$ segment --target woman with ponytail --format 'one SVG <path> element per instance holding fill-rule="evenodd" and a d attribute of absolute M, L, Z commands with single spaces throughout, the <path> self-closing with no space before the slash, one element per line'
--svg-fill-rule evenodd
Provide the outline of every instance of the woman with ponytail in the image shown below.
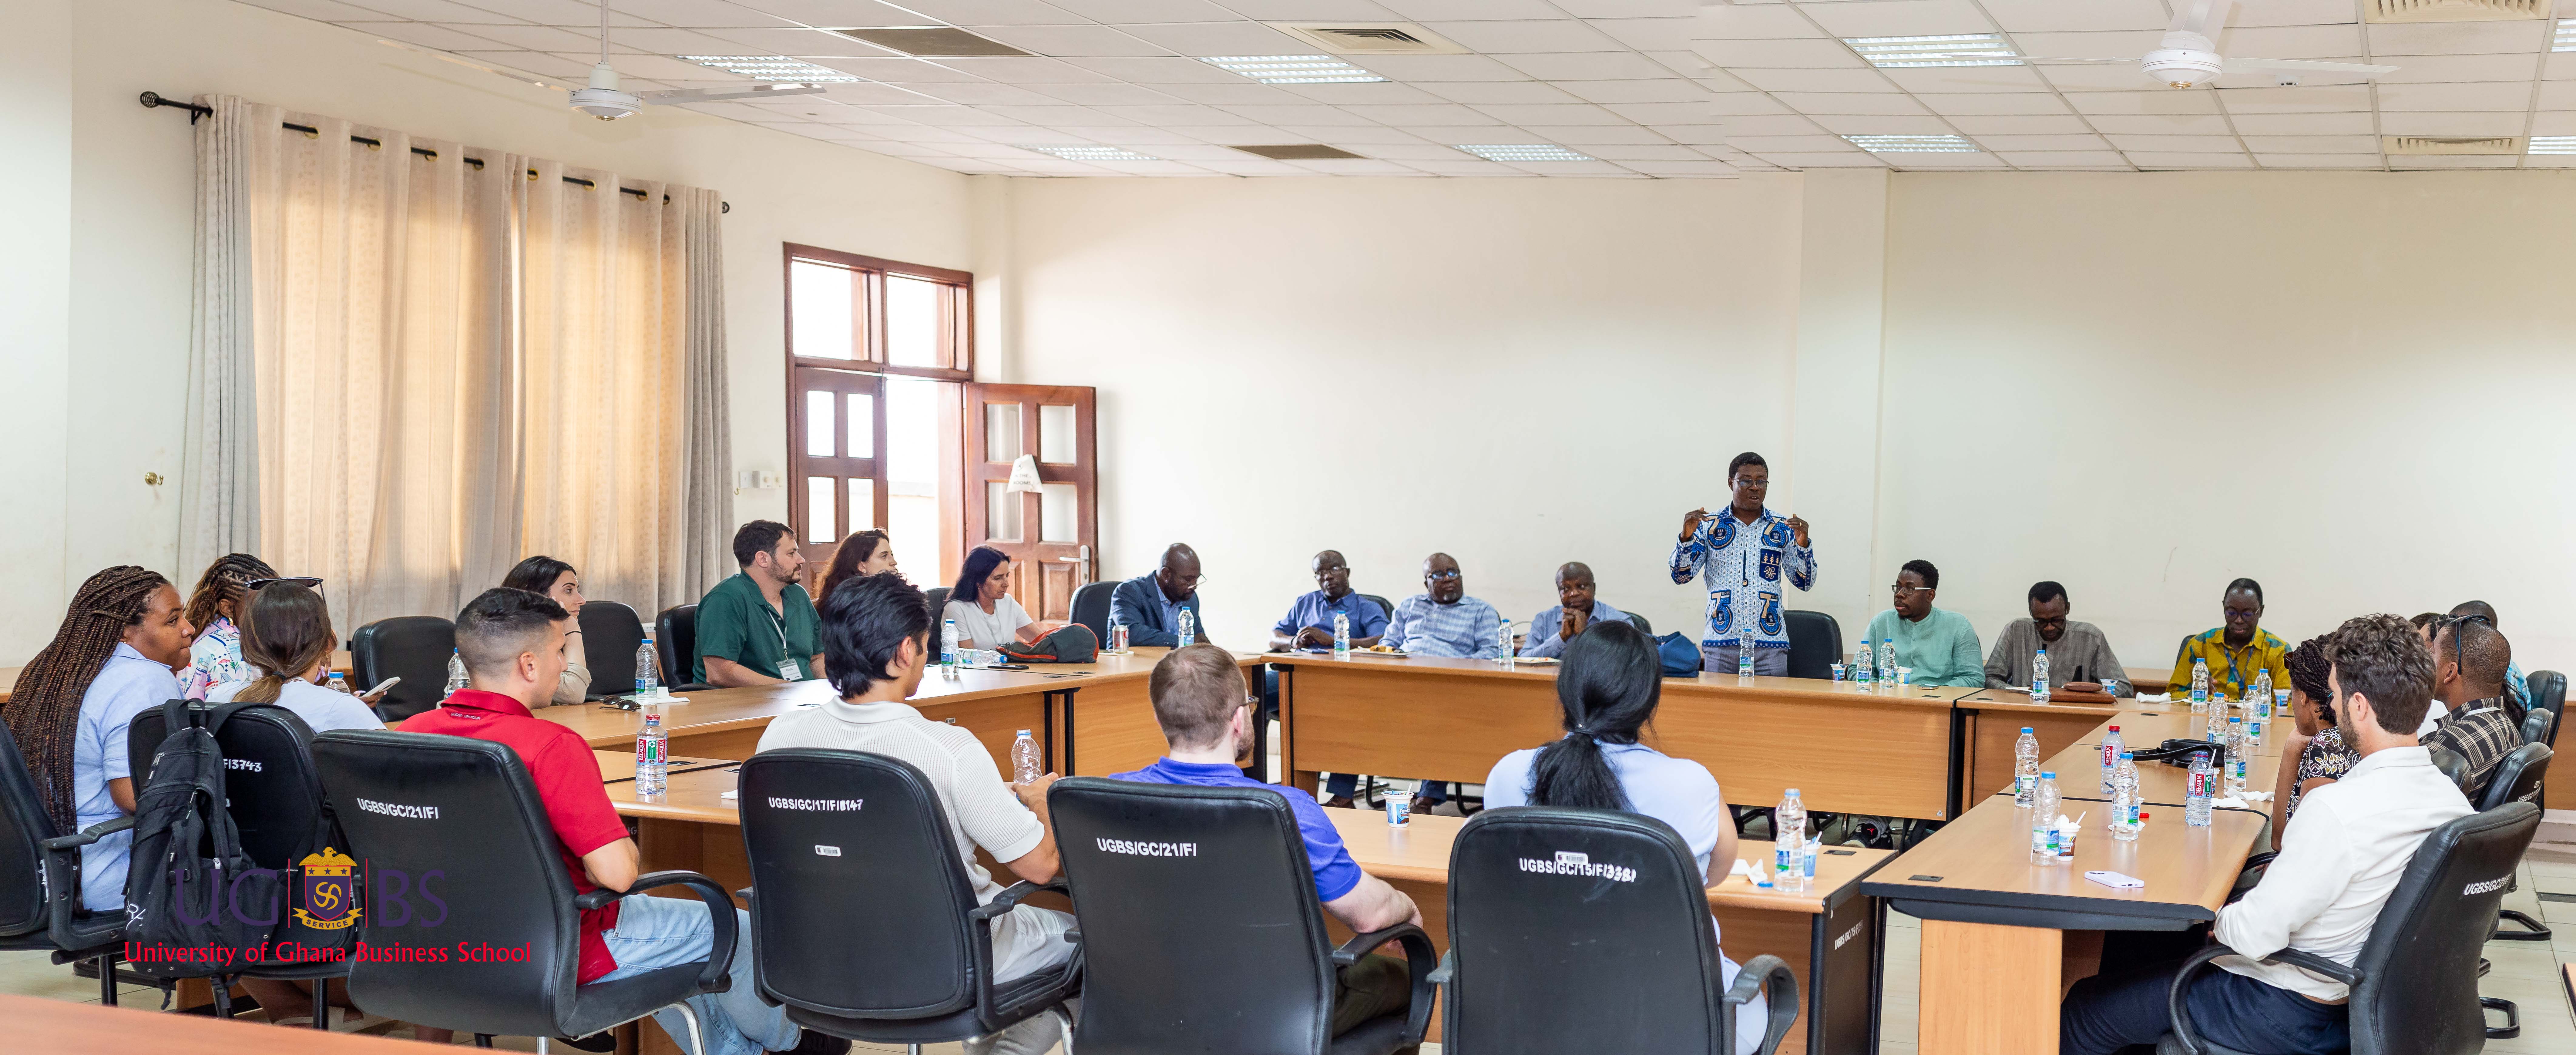
<path fill-rule="evenodd" d="M 1662 674 L 1655 641 L 1627 622 L 1603 621 L 1594 623 L 1564 646 L 1557 685 L 1565 735 L 1546 746 L 1513 752 L 1497 762 L 1485 780 L 1487 807 L 1548 806 L 1632 812 L 1662 820 L 1677 832 L 1698 860 L 1704 881 L 1725 879 L 1736 859 L 1738 837 L 1715 777 L 1697 762 L 1673 758 L 1639 741 L 1659 705 Z M 1767 1004 L 1760 998 L 1737 1011 L 1737 1052 L 1757 1049 L 1768 1021 Z M 1722 983 L 1731 987 L 1740 968 L 1721 953 Z"/>
<path fill-rule="evenodd" d="M 247 602 L 241 606 L 240 647 L 258 677 L 217 686 L 206 698 L 215 703 L 242 701 L 278 705 L 296 713 L 316 734 L 335 729 L 382 729 L 385 725 L 367 705 L 349 693 L 333 691 L 319 684 L 328 674 L 330 660 L 338 644 L 322 594 L 298 580 L 263 579 L 249 583 Z"/>

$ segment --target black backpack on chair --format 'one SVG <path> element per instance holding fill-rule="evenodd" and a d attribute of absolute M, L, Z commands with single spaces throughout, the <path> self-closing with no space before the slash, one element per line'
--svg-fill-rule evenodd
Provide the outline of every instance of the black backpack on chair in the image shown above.
<path fill-rule="evenodd" d="M 136 818 L 126 891 L 128 966 L 147 977 L 169 979 L 234 973 L 247 963 L 255 963 L 283 911 L 282 872 L 258 868 L 244 850 L 226 801 L 225 762 L 215 734 L 236 711 L 255 704 L 236 702 L 200 710 L 181 698 L 163 704 L 165 737 L 155 755 L 148 780 L 136 795 Z"/>

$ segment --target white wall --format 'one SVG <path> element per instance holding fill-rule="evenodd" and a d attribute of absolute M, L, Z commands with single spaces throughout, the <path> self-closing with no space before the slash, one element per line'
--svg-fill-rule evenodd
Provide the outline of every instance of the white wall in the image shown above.
<path fill-rule="evenodd" d="M 1692 626 L 1701 603 L 1662 570 L 1683 511 L 1724 500 L 1723 461 L 1742 449 L 1785 450 L 1798 277 L 1799 185 L 1794 176 L 1721 182 L 1536 180 L 1022 180 L 1011 184 L 1013 282 L 995 380 L 1100 386 L 1104 578 L 1143 573 L 1168 541 L 1190 541 L 1206 560 L 1212 637 L 1230 645 L 1254 644 L 1303 589 L 1309 555 L 1329 546 L 1347 554 L 1358 590 L 1399 598 L 1419 591 L 1420 561 L 1435 550 L 1457 557 L 1471 592 L 1520 620 L 1553 603 L 1552 570 L 1567 559 L 1591 564 L 1606 602 L 1646 613 L 1661 630 Z"/>
<path fill-rule="evenodd" d="M 724 221 L 735 457 L 739 468 L 785 468 L 780 243 L 794 241 L 951 268 L 975 265 L 966 176 L 720 118 L 659 109 L 612 124 L 570 114 L 559 95 L 388 46 L 351 31 L 222 0 L 45 0 L 14 5 L 0 76 L 12 88 L 0 129 L 11 149 L 0 171 L 14 208 L 0 221 L 2 326 L 8 327 L 13 441 L 7 460 L 11 495 L 39 499 L 40 513 L 0 530 L 14 602 L 0 620 L 1 662 L 22 662 L 52 633 L 64 588 L 109 563 L 143 563 L 189 583 L 200 569 L 174 567 L 191 275 L 193 172 L 191 129 L 183 111 L 142 109 L 134 99 L 147 88 L 177 99 L 213 92 L 651 179 L 718 189 L 733 208 Z M 740 494 L 738 517 L 784 517 L 784 491 Z M 171 481 L 155 489 L 141 481 L 152 470 Z"/>

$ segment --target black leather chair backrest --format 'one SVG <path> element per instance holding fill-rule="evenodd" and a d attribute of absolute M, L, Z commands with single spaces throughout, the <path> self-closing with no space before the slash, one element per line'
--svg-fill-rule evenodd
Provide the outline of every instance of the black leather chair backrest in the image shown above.
<path fill-rule="evenodd" d="M 1382 615 L 1389 619 L 1393 618 L 1395 611 L 1395 604 L 1387 598 L 1379 595 L 1361 594 L 1361 596 L 1378 605 L 1381 610 Z"/>
<path fill-rule="evenodd" d="M 1700 870 L 1688 847 L 1666 823 L 1640 814 L 1547 807 L 1514 807 L 1484 811 L 1468 821 L 1453 843 L 1448 900 L 1450 950 L 1455 963 L 1443 1048 L 1467 1051 L 1732 1052 L 1734 1028 L 1722 1002 L 1721 967 Z"/>
<path fill-rule="evenodd" d="M 45 810 L 40 790 L 6 725 L 0 725 L 0 938 L 17 938 L 45 931 L 49 922 L 44 899 L 42 842 L 60 835 Z"/>
<path fill-rule="evenodd" d="M 937 793 L 918 769 L 899 758 L 854 751 L 795 748 L 761 751 L 742 765 L 739 801 L 747 862 L 756 896 L 753 912 L 760 993 L 778 1003 L 850 1018 L 922 1018 L 952 1012 L 975 1003 L 973 931 L 966 915 L 978 906 Z"/>
<path fill-rule="evenodd" d="M 2525 715 L 2522 727 L 2523 743 L 2549 745 L 2554 737 L 2556 715 L 2544 710 L 2534 708 Z"/>
<path fill-rule="evenodd" d="M 644 629 L 635 610 L 621 603 L 610 601 L 586 601 L 578 616 L 585 657 L 592 676 L 588 694 L 599 696 L 627 694 L 634 690 L 635 655 L 644 638 Z M 660 672 L 662 685 L 678 685 L 688 682 L 688 671 L 681 671 L 676 679 L 667 668 Z"/>
<path fill-rule="evenodd" d="M 1077 588 L 1073 596 L 1070 609 L 1071 621 L 1090 628 L 1104 644 L 1109 638 L 1107 628 L 1112 599 L 1117 586 L 1116 582 L 1092 582 Z"/>
<path fill-rule="evenodd" d="M 925 591 L 925 597 L 935 625 L 943 618 L 944 608 L 950 592 L 950 587 L 933 587 Z"/>
<path fill-rule="evenodd" d="M 228 810 L 237 826 L 244 851 L 259 868 L 284 869 L 295 866 L 304 855 L 322 849 L 308 844 L 319 828 L 323 804 L 320 780 L 310 752 L 314 734 L 300 717 L 279 705 L 251 705 L 234 712 L 218 731 L 216 739 L 225 760 L 225 788 Z M 162 710 L 154 709 L 136 714 L 128 728 L 129 770 L 139 791 L 147 781 L 157 751 L 168 732 Z"/>
<path fill-rule="evenodd" d="M 1053 785 L 1048 799 L 1084 945 L 1084 1003 L 1071 1050 L 1228 1052 L 1232 1055 L 1317 1055 L 1326 1050 L 1336 982 L 1325 927 L 1303 841 L 1286 798 L 1268 789 L 1144 784 L 1096 778 L 1067 778 Z"/>
<path fill-rule="evenodd" d="M 2461 818 L 2435 829 L 2419 847 L 2380 914 L 2354 966 L 2364 973 L 2349 1004 L 2349 1023 L 2354 1051 L 2405 1052 L 2414 1055 L 2467 1055 L 2481 1050 L 2486 1033 L 2478 993 L 2480 951 L 2495 925 L 2502 897 L 2540 822 L 2541 809 L 2530 803 L 2516 803 Z"/>
<path fill-rule="evenodd" d="M 1652 636 L 1653 632 L 1651 624 L 1647 617 L 1640 613 L 1632 612 L 1625 612 L 1630 622 L 1642 632 Z"/>
<path fill-rule="evenodd" d="M 505 744 L 468 738 L 374 730 L 336 730 L 317 736 L 312 749 L 325 793 L 350 842 L 349 855 L 365 862 L 372 886 L 357 938 L 370 950 L 403 947 L 528 949 L 526 959 L 495 962 L 410 962 L 374 956 L 351 964 L 349 997 L 370 1012 L 427 1025 L 469 1025 L 473 1032 L 538 1037 L 555 1036 L 561 1011 L 571 1005 L 579 957 L 578 920 L 571 885 L 542 802 L 517 754 Z"/>
<path fill-rule="evenodd" d="M 2436 769 L 2466 792 L 2471 778 L 2470 767 L 2465 757 L 2446 748 L 2433 747 L 2429 749 L 2430 760 Z"/>
<path fill-rule="evenodd" d="M 1831 664 L 1841 661 L 1844 649 L 1838 623 L 1830 614 L 1806 610 L 1790 610 L 1786 612 L 1787 632 L 1790 644 L 1787 677 L 1826 679 L 1831 677 Z"/>
<path fill-rule="evenodd" d="M 444 698 L 448 662 L 455 653 L 454 625 L 450 620 L 433 616 L 398 616 L 366 624 L 352 633 L 349 644 L 356 691 L 364 691 L 392 675 L 405 679 L 376 704 L 379 713 L 389 725 L 436 707 Z"/>
<path fill-rule="evenodd" d="M 665 684 L 674 686 L 695 683 L 694 618 L 698 605 L 693 603 L 666 608 L 657 617 L 655 635 L 656 648 L 664 667 Z"/>
<path fill-rule="evenodd" d="M 2553 747 L 2556 728 L 2565 724 L 2564 709 L 2567 679 L 2563 673 L 2551 670 L 2541 670 L 2528 673 L 2525 678 L 2531 709 L 2545 710 L 2553 715 L 2548 741 Z"/>
<path fill-rule="evenodd" d="M 2535 801 L 2552 757 L 2551 747 L 2543 743 L 2527 743 L 2504 756 L 2492 774 L 2486 796 L 2475 804 L 2481 811 L 2490 811 L 2510 802 Z"/>

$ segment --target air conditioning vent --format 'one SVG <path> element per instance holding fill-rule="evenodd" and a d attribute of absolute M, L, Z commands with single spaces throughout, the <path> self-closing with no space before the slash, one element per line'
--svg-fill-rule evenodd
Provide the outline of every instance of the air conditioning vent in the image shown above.
<path fill-rule="evenodd" d="M 2408 23 L 2546 19 L 2551 17 L 2553 0 L 2364 0 L 2363 9 L 2366 23 Z"/>
<path fill-rule="evenodd" d="M 1468 50 L 1418 24 L 1395 22 L 1266 22 L 1268 26 L 1332 53 L 1366 55 L 1409 54 L 1467 54 Z"/>
<path fill-rule="evenodd" d="M 963 30 L 949 27 L 889 27 L 885 28 L 840 28 L 834 32 L 909 56 L 930 57 L 1027 56 L 1031 53 Z"/>
<path fill-rule="evenodd" d="M 2523 153 L 2523 139 L 2519 137 L 2457 137 L 2383 136 L 2383 149 L 2386 154 L 2396 156 L 2463 155 L 2510 155 Z"/>
<path fill-rule="evenodd" d="M 1284 145 L 1233 145 L 1232 149 L 1275 160 L 1359 159 L 1364 156 L 1330 146 L 1319 144 L 1288 144 Z"/>

